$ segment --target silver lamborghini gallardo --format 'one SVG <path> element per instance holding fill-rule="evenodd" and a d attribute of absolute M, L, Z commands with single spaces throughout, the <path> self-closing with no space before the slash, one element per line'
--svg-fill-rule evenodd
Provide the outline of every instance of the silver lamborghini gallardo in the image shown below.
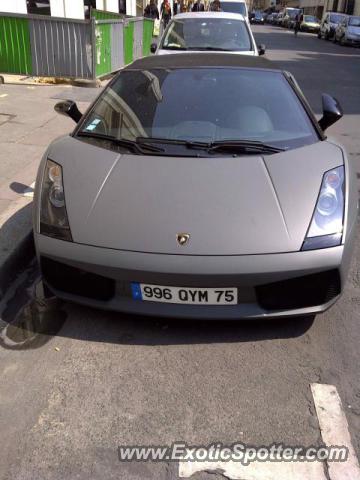
<path fill-rule="evenodd" d="M 272 317 L 315 314 L 329 308 L 339 297 L 344 287 L 352 252 L 357 214 L 357 190 L 352 169 L 342 146 L 325 135 L 325 129 L 342 117 L 341 107 L 330 95 L 323 94 L 323 118 L 318 122 L 293 77 L 262 58 L 200 53 L 149 57 L 137 61 L 119 72 L 85 114 L 81 114 L 74 102 L 66 101 L 56 104 L 56 110 L 73 118 L 77 124 L 73 133 L 54 141 L 49 147 L 41 163 L 36 184 L 34 223 L 36 248 L 44 282 L 49 291 L 61 298 L 106 309 L 161 316 L 229 319 Z"/>

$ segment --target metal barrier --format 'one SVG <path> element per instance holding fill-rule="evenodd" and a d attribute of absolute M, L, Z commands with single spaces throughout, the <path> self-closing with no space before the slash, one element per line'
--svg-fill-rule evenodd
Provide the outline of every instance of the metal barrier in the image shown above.
<path fill-rule="evenodd" d="M 38 76 L 94 79 L 109 74 L 118 70 L 135 59 L 149 55 L 152 38 L 153 24 L 152 20 L 140 18 L 131 18 L 118 15 L 107 15 L 103 12 L 95 11 L 91 19 L 87 21 L 58 18 L 35 15 L 27 15 L 0 13 L 0 72 Z"/>

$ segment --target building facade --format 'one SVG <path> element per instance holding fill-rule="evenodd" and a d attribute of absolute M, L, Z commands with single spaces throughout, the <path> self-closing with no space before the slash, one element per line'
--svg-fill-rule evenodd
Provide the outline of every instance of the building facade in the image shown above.
<path fill-rule="evenodd" d="M 350 15 L 360 15 L 360 0 L 300 0 L 299 5 L 303 9 L 305 14 L 312 14 L 316 16 L 321 19 L 325 12 L 330 11 L 349 14 Z"/>
<path fill-rule="evenodd" d="M 26 14 L 31 14 L 50 15 L 54 17 L 58 17 L 78 19 L 82 19 L 89 18 L 90 14 L 90 7 L 105 11 L 124 14 L 132 16 L 137 16 L 142 15 L 144 6 L 143 4 L 145 0 L 0 0 L 0 12 Z"/>

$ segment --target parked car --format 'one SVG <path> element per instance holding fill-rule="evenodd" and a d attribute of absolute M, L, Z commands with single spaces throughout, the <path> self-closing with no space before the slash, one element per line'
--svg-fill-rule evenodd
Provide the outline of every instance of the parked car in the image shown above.
<path fill-rule="evenodd" d="M 300 25 L 300 30 L 304 32 L 314 33 L 318 33 L 320 29 L 320 23 L 319 21 L 315 16 L 311 15 L 303 15 L 301 24 Z"/>
<path fill-rule="evenodd" d="M 274 17 L 274 13 L 272 13 L 268 14 L 265 18 L 265 23 L 270 24 L 272 23 Z"/>
<path fill-rule="evenodd" d="M 323 131 L 343 116 L 339 104 L 331 96 L 323 95 L 323 118 L 318 122 L 291 74 L 280 70 L 264 58 L 223 54 L 186 54 L 180 55 L 157 55 L 145 57 L 121 69 L 83 116 L 73 101 L 62 101 L 54 108 L 60 113 L 71 116 L 78 124 L 73 132 L 52 142 L 41 161 L 37 177 L 34 200 L 34 234 L 37 256 L 46 290 L 62 299 L 100 308 L 157 316 L 225 319 L 279 317 L 311 315 L 324 311 L 336 302 L 344 288 L 356 231 L 358 187 L 344 148 L 333 139 L 328 140 Z"/>
<path fill-rule="evenodd" d="M 283 11 L 283 16 L 281 20 L 281 26 L 285 28 L 291 28 L 291 23 L 295 23 L 296 17 L 300 12 L 301 15 L 302 10 L 297 8 L 288 7 Z"/>
<path fill-rule="evenodd" d="M 236 54 L 249 55 L 255 56 L 265 53 L 265 46 L 257 47 L 252 33 L 247 21 L 240 14 L 217 12 L 198 12 L 194 13 L 177 14 L 171 21 L 164 33 L 158 46 L 155 44 L 151 44 L 151 51 L 159 55 L 178 53 L 206 51 L 208 52 L 225 51 Z"/>
<path fill-rule="evenodd" d="M 360 16 L 347 16 L 341 21 L 337 27 L 333 38 L 334 42 L 338 42 L 342 45 L 347 45 L 360 46 Z"/>
<path fill-rule="evenodd" d="M 281 26 L 283 17 L 284 16 L 283 13 L 279 13 L 275 19 L 275 25 L 280 26 Z"/>
<path fill-rule="evenodd" d="M 321 22 L 320 27 L 318 34 L 318 39 L 325 38 L 326 40 L 333 39 L 337 26 L 348 16 L 342 13 L 332 12 L 326 12 Z"/>
<path fill-rule="evenodd" d="M 278 16 L 279 16 L 279 13 L 276 12 L 272 14 L 272 18 L 271 18 L 270 22 L 272 25 L 276 25 Z"/>
<path fill-rule="evenodd" d="M 257 11 L 253 13 L 255 14 L 250 18 L 250 23 L 255 24 L 264 24 L 264 14 L 261 12 Z"/>

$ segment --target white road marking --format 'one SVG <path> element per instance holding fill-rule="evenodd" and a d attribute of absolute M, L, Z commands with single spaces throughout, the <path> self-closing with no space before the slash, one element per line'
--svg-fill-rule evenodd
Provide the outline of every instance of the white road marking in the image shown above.
<path fill-rule="evenodd" d="M 358 460 L 352 444 L 347 421 L 338 392 L 335 386 L 323 384 L 312 384 L 311 387 L 323 441 L 328 446 L 344 446 L 348 448 L 349 456 L 346 462 L 328 462 L 328 466 L 329 476 L 331 480 L 360 480 L 360 469 Z"/>
<path fill-rule="evenodd" d="M 24 190 L 23 195 L 24 197 L 33 198 L 34 195 L 35 183 L 34 181 L 29 187 Z"/>
<path fill-rule="evenodd" d="M 8 94 L 2 94 L 1 93 L 0 98 L 3 98 L 8 96 Z"/>
<path fill-rule="evenodd" d="M 179 463 L 179 478 L 188 478 L 195 473 L 200 471 L 215 472 L 217 471 L 223 473 L 225 477 L 234 480 L 326 480 L 322 462 L 296 462 L 257 462 L 255 461 L 245 466 L 238 462 L 228 461 L 230 462 L 197 462 L 185 461 Z"/>
<path fill-rule="evenodd" d="M 344 462 L 327 461 L 328 478 L 324 472 L 325 463 L 319 461 L 305 462 L 273 462 L 269 461 L 263 462 L 255 461 L 245 465 L 239 462 L 230 461 L 226 462 L 207 462 L 184 460 L 179 462 L 179 478 L 188 478 L 198 472 L 220 472 L 227 478 L 234 480 L 324 480 L 360 480 L 360 469 L 355 451 L 352 445 L 346 417 L 342 407 L 342 403 L 335 386 L 320 384 L 310 384 L 322 437 L 324 444 L 328 447 L 334 446 L 338 447 L 345 446 L 349 453 L 348 459 Z"/>

